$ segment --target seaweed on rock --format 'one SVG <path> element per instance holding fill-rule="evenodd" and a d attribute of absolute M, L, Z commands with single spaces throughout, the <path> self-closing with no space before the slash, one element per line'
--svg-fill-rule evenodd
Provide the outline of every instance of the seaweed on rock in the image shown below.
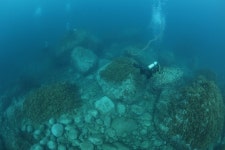
<path fill-rule="evenodd" d="M 139 74 L 139 70 L 133 66 L 134 60 L 125 57 L 121 57 L 116 59 L 106 66 L 106 68 L 100 71 L 100 74 L 101 78 L 105 80 L 110 82 L 119 83 L 119 84 L 129 78 L 129 75 L 132 75 Z"/>
<path fill-rule="evenodd" d="M 31 123 L 41 123 L 48 120 L 49 118 L 53 117 L 57 117 L 64 113 L 66 113 L 70 112 L 76 108 L 80 106 L 80 98 L 78 90 L 76 86 L 72 84 L 66 83 L 56 83 L 56 84 L 44 86 L 32 92 L 26 97 L 24 102 L 22 111 L 25 118 L 31 121 Z"/>
<path fill-rule="evenodd" d="M 140 74 L 139 69 L 134 67 L 135 60 L 125 57 L 120 57 L 107 64 L 101 68 L 100 68 L 99 72 L 97 76 L 97 80 L 103 91 L 105 95 L 113 99 L 119 99 L 128 103 L 131 103 L 138 100 L 142 97 L 142 92 L 146 85 L 146 80 L 144 76 Z"/>
<path fill-rule="evenodd" d="M 178 91 L 174 90 L 168 91 L 163 91 L 160 96 L 156 104 L 154 116 L 154 122 L 156 129 L 159 134 L 161 138 L 167 141 L 177 149 L 196 149 L 205 150 L 219 138 L 223 127 L 224 119 L 224 105 L 221 93 L 219 89 L 216 84 L 212 81 L 207 80 L 201 76 L 190 85 Z"/>

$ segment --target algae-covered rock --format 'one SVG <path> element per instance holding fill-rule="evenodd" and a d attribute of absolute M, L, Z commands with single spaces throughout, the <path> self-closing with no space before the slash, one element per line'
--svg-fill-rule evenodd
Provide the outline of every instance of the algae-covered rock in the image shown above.
<path fill-rule="evenodd" d="M 151 79 L 151 86 L 155 88 L 156 89 L 164 89 L 169 87 L 170 89 L 172 85 L 173 86 L 176 86 L 181 84 L 182 83 L 183 75 L 184 73 L 182 69 L 177 67 L 164 67 L 166 68 L 162 68 L 159 72 L 155 73 Z"/>
<path fill-rule="evenodd" d="M 64 129 L 63 125 L 58 123 L 54 124 L 51 128 L 51 131 L 54 136 L 57 137 L 61 137 L 63 135 Z"/>
<path fill-rule="evenodd" d="M 203 77 L 199 77 L 196 81 L 182 89 L 177 92 L 176 90 L 164 91 L 161 94 L 156 106 L 154 116 L 154 120 L 155 126 L 161 138 L 168 142 L 177 149 L 196 149 L 205 150 L 219 138 L 223 127 L 224 119 L 224 105 L 221 93 L 216 84 L 212 81 L 207 80 Z"/>
<path fill-rule="evenodd" d="M 132 132 L 136 130 L 138 128 L 137 124 L 134 120 L 121 117 L 117 118 L 115 118 L 112 122 L 112 128 L 115 130 L 118 137 L 122 137 L 127 134 L 128 135 L 130 135 L 131 137 Z"/>
<path fill-rule="evenodd" d="M 77 47 L 72 50 L 71 58 L 72 60 L 72 64 L 75 68 L 77 70 L 81 73 L 86 73 L 95 67 L 95 66 L 97 62 L 97 57 L 91 50 L 83 48 L 84 47 Z"/>
<path fill-rule="evenodd" d="M 134 60 L 125 57 L 121 57 L 116 59 L 115 60 L 108 64 L 105 68 L 100 71 L 100 76 L 103 80 L 115 83 L 120 83 L 128 79 L 130 75 L 131 76 L 137 74 L 138 70 L 138 69 L 133 66 Z"/>
<path fill-rule="evenodd" d="M 101 113 L 106 114 L 112 111 L 114 108 L 115 107 L 113 102 L 107 97 L 105 96 L 103 97 L 97 101 L 95 103 L 95 108 L 101 112 Z"/>
<path fill-rule="evenodd" d="M 145 86 L 145 77 L 140 74 L 140 70 L 138 68 L 134 67 L 134 63 L 136 63 L 134 60 L 126 57 L 121 57 L 114 60 L 108 64 L 102 67 L 99 72 L 97 78 L 98 82 L 102 89 L 104 93 L 104 94 L 113 99 L 120 99 L 125 101 L 129 103 L 135 101 L 137 101 Z"/>
<path fill-rule="evenodd" d="M 23 106 L 23 114 L 25 118 L 31 121 L 31 123 L 41 123 L 45 121 L 46 121 L 52 117 L 59 117 L 61 114 L 70 112 L 71 111 L 80 106 L 80 99 L 77 87 L 75 85 L 67 83 L 58 83 L 50 85 L 44 86 L 30 93 L 25 99 Z"/>

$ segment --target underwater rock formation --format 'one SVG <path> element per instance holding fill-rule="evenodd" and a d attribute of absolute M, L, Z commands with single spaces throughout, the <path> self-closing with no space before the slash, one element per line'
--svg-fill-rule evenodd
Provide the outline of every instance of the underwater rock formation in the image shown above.
<path fill-rule="evenodd" d="M 25 99 L 22 110 L 25 119 L 28 119 L 33 124 L 38 124 L 48 120 L 49 118 L 53 117 L 57 117 L 61 115 L 63 113 L 69 112 L 80 106 L 80 99 L 77 87 L 74 85 L 67 83 L 56 83 L 56 84 L 44 86 L 30 93 Z"/>
<path fill-rule="evenodd" d="M 223 127 L 224 119 L 224 105 L 221 93 L 216 84 L 212 81 L 207 80 L 203 77 L 198 77 L 193 83 L 178 91 L 174 90 L 163 90 L 157 102 L 154 114 L 154 123 L 157 131 L 162 139 L 166 141 L 172 145 L 176 149 L 196 149 L 205 150 L 219 138 Z"/>
<path fill-rule="evenodd" d="M 132 65 L 136 62 L 132 59 L 124 57 L 121 57 L 114 60 L 108 64 L 102 67 L 99 72 L 97 78 L 99 84 L 102 88 L 103 92 L 109 97 L 113 99 L 120 99 L 125 101 L 129 103 L 138 100 L 137 96 L 138 97 L 145 85 L 144 83 L 145 77 L 140 74 L 139 69 L 134 67 L 134 65 Z"/>
<path fill-rule="evenodd" d="M 157 89 L 161 90 L 159 89 L 171 88 L 171 87 L 180 85 L 182 83 L 183 75 L 184 74 L 183 70 L 177 67 L 165 67 L 161 69 L 160 70 L 160 71 L 155 73 L 151 79 L 151 86 L 156 89 Z"/>
<path fill-rule="evenodd" d="M 114 108 L 115 107 L 114 104 L 108 97 L 105 96 L 103 97 L 97 101 L 95 103 L 95 108 L 100 112 L 103 114 L 106 114 L 111 112 Z"/>
<path fill-rule="evenodd" d="M 55 130 L 56 127 L 54 126 L 56 122 L 54 119 L 50 119 L 53 117 L 59 118 L 59 123 L 57 124 L 70 123 L 69 118 L 62 117 L 60 118 L 59 117 L 63 114 L 73 113 L 80 108 L 81 102 L 80 96 L 76 85 L 67 83 L 54 83 L 56 84 L 46 85 L 35 90 L 30 93 L 23 99 L 18 101 L 18 105 L 17 103 L 8 108 L 5 114 L 5 119 L 2 121 L 0 131 L 4 140 L 6 149 L 12 150 L 31 149 L 43 149 L 42 145 L 44 144 L 48 146 L 48 149 L 54 148 L 56 146 L 56 142 L 43 137 L 50 134 L 52 129 L 53 131 L 52 136 L 59 136 L 63 134 L 60 130 L 59 126 L 57 126 L 57 133 Z M 46 126 L 46 123 L 49 119 L 49 122 Z M 37 142 L 42 144 L 33 144 Z M 61 130 L 65 127 L 61 126 Z M 61 145 L 57 145 L 59 147 Z"/>
<path fill-rule="evenodd" d="M 77 70 L 81 73 L 86 73 L 95 67 L 97 63 L 97 57 L 91 50 L 83 48 L 84 47 L 75 47 L 72 51 L 71 57 L 72 61 L 72 64 L 76 70 Z"/>
<path fill-rule="evenodd" d="M 4 116 L 1 121 L 0 124 L 1 124 L 0 129 L 1 136 L 2 140 L 2 143 L 4 147 L 2 150 L 12 150 L 29 149 L 31 145 L 32 144 L 29 144 L 33 142 L 32 137 L 31 135 L 24 133 L 20 130 L 22 119 L 21 108 L 21 104 L 18 99 L 18 102 L 16 102 L 8 108 L 7 109 L 3 116 Z M 30 131 L 30 129 L 27 130 Z"/>

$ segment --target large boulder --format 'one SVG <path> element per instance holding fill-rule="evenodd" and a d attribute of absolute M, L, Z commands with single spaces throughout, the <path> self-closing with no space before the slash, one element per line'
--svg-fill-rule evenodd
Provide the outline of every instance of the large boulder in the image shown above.
<path fill-rule="evenodd" d="M 97 80 L 103 91 L 105 95 L 113 99 L 117 99 L 127 102 L 125 103 L 130 103 L 139 100 L 140 97 L 143 90 L 145 86 L 145 77 L 141 75 L 139 69 L 135 68 L 133 64 L 135 63 L 135 61 L 129 58 L 123 57 L 119 58 L 118 58 L 107 64 L 101 68 L 100 69 L 97 76 Z"/>
<path fill-rule="evenodd" d="M 77 70 L 81 73 L 86 73 L 88 72 L 96 66 L 97 62 L 97 57 L 91 50 L 81 47 L 75 47 L 72 51 L 71 55 L 72 63 L 72 64 L 76 70 Z"/>
<path fill-rule="evenodd" d="M 161 94 L 156 104 L 154 115 L 154 123 L 157 131 L 162 139 L 166 141 L 172 145 L 176 149 L 185 149 L 183 150 L 196 149 L 203 150 L 207 149 L 217 141 L 220 137 L 222 131 L 224 120 L 224 105 L 221 93 L 217 86 L 213 81 L 209 81 L 202 77 L 198 77 L 192 84 L 185 87 L 181 89 L 169 90 L 164 90 Z"/>
<path fill-rule="evenodd" d="M 29 120 L 31 123 L 38 124 L 42 123 L 53 117 L 59 117 L 61 114 L 66 113 L 72 112 L 72 111 L 80 106 L 80 95 L 77 86 L 73 84 L 67 83 L 54 83 L 56 84 L 52 84 L 41 87 L 35 90 L 26 96 L 25 99 L 24 104 L 23 102 L 22 112 L 24 119 Z"/>
<path fill-rule="evenodd" d="M 151 86 L 155 89 L 161 90 L 177 86 L 181 85 L 181 83 L 183 83 L 184 72 L 181 68 L 175 67 L 163 67 L 165 68 L 161 68 L 159 72 L 155 73 L 151 79 Z"/>

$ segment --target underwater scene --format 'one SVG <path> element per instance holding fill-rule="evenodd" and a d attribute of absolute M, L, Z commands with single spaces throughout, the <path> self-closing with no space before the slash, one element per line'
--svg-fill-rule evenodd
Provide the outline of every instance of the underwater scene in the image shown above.
<path fill-rule="evenodd" d="M 225 1 L 220 0 L 131 0 L 22 0 L 0 0 L 0 150 L 225 150 Z"/>

